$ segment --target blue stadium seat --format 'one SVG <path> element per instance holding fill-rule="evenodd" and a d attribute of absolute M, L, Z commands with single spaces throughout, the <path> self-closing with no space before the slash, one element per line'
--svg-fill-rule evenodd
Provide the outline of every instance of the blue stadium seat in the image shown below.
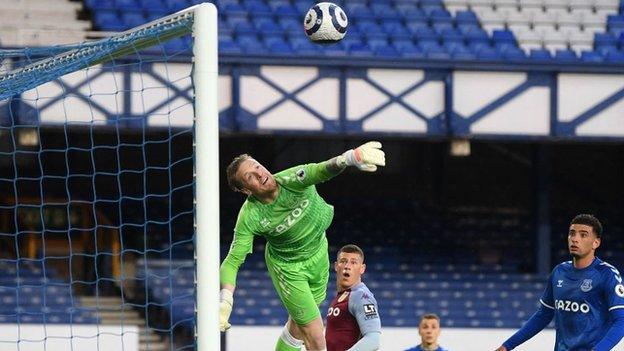
<path fill-rule="evenodd" d="M 489 47 L 482 47 L 476 52 L 477 56 L 477 58 L 485 60 L 497 60 L 501 58 L 500 52 L 497 50 L 493 48 Z"/>
<path fill-rule="evenodd" d="M 448 30 L 453 30 L 455 29 L 453 23 L 451 22 L 439 21 L 441 22 L 434 22 L 430 25 L 436 33 L 441 34 L 443 31 Z"/>
<path fill-rule="evenodd" d="M 396 20 L 389 20 L 382 22 L 381 26 L 382 26 L 385 32 L 390 37 L 395 39 L 402 38 L 408 38 L 412 36 L 408 31 L 404 24 L 400 21 L 395 19 Z"/>
<path fill-rule="evenodd" d="M 296 0 L 294 4 L 295 9 L 296 7 L 297 12 L 301 14 L 301 16 L 304 16 L 312 5 L 309 0 Z"/>
<path fill-rule="evenodd" d="M 581 56 L 581 61 L 591 63 L 599 63 L 603 62 L 603 57 L 599 52 L 591 51 L 582 51 Z"/>
<path fill-rule="evenodd" d="M 487 43 L 476 41 L 478 42 L 469 42 L 468 46 L 471 52 L 475 53 L 476 54 L 480 51 L 484 49 L 491 49 L 492 47 Z"/>
<path fill-rule="evenodd" d="M 430 11 L 428 16 L 432 24 L 432 25 L 439 24 L 444 24 L 444 23 L 452 25 L 453 21 L 453 19 L 450 13 L 446 9 L 440 8 L 432 8 L 432 10 Z"/>
<path fill-rule="evenodd" d="M 236 36 L 256 36 L 258 32 L 253 24 L 248 22 L 239 22 L 237 23 L 236 23 L 234 28 L 234 32 Z"/>
<path fill-rule="evenodd" d="M 619 37 L 624 31 L 624 14 L 623 16 L 621 11 L 619 15 L 608 15 L 607 18 L 607 28 L 609 33 L 616 37 Z"/>
<path fill-rule="evenodd" d="M 564 50 L 560 49 L 561 50 L 556 50 L 555 55 L 555 59 L 559 61 L 573 62 L 578 60 L 578 58 L 575 52 L 571 50 L 567 49 Z"/>
<path fill-rule="evenodd" d="M 412 36 L 416 37 L 418 32 L 422 28 L 427 28 L 424 30 L 428 30 L 432 29 L 429 26 L 428 22 L 425 20 L 421 21 L 406 22 L 406 27 L 408 31 L 411 35 Z"/>
<path fill-rule="evenodd" d="M 188 7 L 188 2 L 185 0 L 163 0 L 163 1 L 169 12 L 175 12 L 179 11 Z"/>
<path fill-rule="evenodd" d="M 594 44 L 595 48 L 597 48 L 603 46 L 617 46 L 618 42 L 617 37 L 610 33 L 595 33 L 594 36 Z"/>
<path fill-rule="evenodd" d="M 300 18 L 303 14 L 299 13 L 295 7 L 288 3 L 284 3 L 274 8 L 273 13 L 278 16 L 281 17 L 285 17 Z"/>
<path fill-rule="evenodd" d="M 343 57 L 348 55 L 348 53 L 347 49 L 343 46 L 336 44 L 331 44 L 333 45 L 328 45 L 324 47 L 323 48 L 323 52 L 325 56 L 338 57 Z"/>
<path fill-rule="evenodd" d="M 389 45 L 384 45 L 386 46 L 379 46 L 374 50 L 377 57 L 390 58 L 396 58 L 400 56 L 399 52 L 393 47 Z"/>
<path fill-rule="evenodd" d="M 95 13 L 94 23 L 96 27 L 103 30 L 118 31 L 125 29 L 125 25 L 121 21 L 120 17 L 117 15 L 116 11 L 99 11 Z"/>
<path fill-rule="evenodd" d="M 524 51 L 517 47 L 512 47 L 510 46 L 500 50 L 504 59 L 513 60 L 522 60 L 526 58 L 526 55 Z"/>
<path fill-rule="evenodd" d="M 116 8 L 125 11 L 139 11 L 143 8 L 134 0 L 115 0 L 115 4 Z"/>
<path fill-rule="evenodd" d="M 284 32 L 280 26 L 269 18 L 261 18 L 257 20 L 254 20 L 254 24 L 263 37 L 272 36 L 284 37 Z"/>
<path fill-rule="evenodd" d="M 151 13 L 166 15 L 169 11 L 169 7 L 168 6 L 164 1 L 158 0 L 138 0 L 139 6 L 145 11 Z"/>
<path fill-rule="evenodd" d="M 376 17 L 379 19 L 392 19 L 392 20 L 400 18 L 399 14 L 390 4 L 386 3 L 381 3 L 377 2 L 371 4 L 371 8 L 374 15 Z"/>
<path fill-rule="evenodd" d="M 414 22 L 427 22 L 428 20 L 427 14 L 420 8 L 413 6 L 415 7 L 407 7 L 403 9 L 397 8 L 401 13 L 405 22 L 409 27 L 409 23 Z"/>
<path fill-rule="evenodd" d="M 477 26 L 479 25 L 479 21 L 476 15 L 473 11 L 466 10 L 464 11 L 457 11 L 455 14 L 455 22 L 459 28 L 459 25 L 473 25 Z"/>
<path fill-rule="evenodd" d="M 121 18 L 123 23 L 126 28 L 132 28 L 137 27 L 146 23 L 146 20 L 142 13 L 138 12 L 122 12 Z"/>
<path fill-rule="evenodd" d="M 472 43 L 481 43 L 488 44 L 489 46 L 490 40 L 490 39 L 487 33 L 484 29 L 478 28 L 473 28 L 468 30 L 464 33 L 463 34 L 466 40 L 469 44 Z"/>
<path fill-rule="evenodd" d="M 364 36 L 368 38 L 383 38 L 383 39 L 387 38 L 387 35 L 378 24 L 374 21 L 358 21 L 357 26 L 357 30 Z"/>
<path fill-rule="evenodd" d="M 375 17 L 372 11 L 366 4 L 358 3 L 350 3 L 346 5 L 345 10 L 348 16 L 356 20 L 374 20 Z"/>
<path fill-rule="evenodd" d="M 416 59 L 424 58 L 425 56 L 424 52 L 412 43 L 412 45 L 403 45 L 395 43 L 395 47 L 401 56 L 401 57 L 405 58 Z"/>
<path fill-rule="evenodd" d="M 349 50 L 353 45 L 359 45 L 363 44 L 363 40 L 360 37 L 356 36 L 347 36 L 341 41 L 341 45 L 347 49 Z"/>
<path fill-rule="evenodd" d="M 472 60 L 476 58 L 476 55 L 465 46 L 463 45 L 454 45 L 450 47 L 447 47 L 447 49 L 450 53 L 452 58 L 462 60 Z"/>
<path fill-rule="evenodd" d="M 460 32 L 453 28 L 446 28 L 441 31 L 441 38 L 444 43 L 458 43 L 463 44 L 464 42 L 464 37 Z"/>
<path fill-rule="evenodd" d="M 517 43 L 514 35 L 512 31 L 508 30 L 494 30 L 492 33 L 492 41 L 495 45 L 498 44 L 504 44 L 502 43 L 508 44 L 517 45 Z"/>
<path fill-rule="evenodd" d="M 246 18 L 248 17 L 248 13 L 245 8 L 241 5 L 236 3 L 228 3 L 226 4 L 220 4 L 221 8 L 222 6 L 222 11 L 226 13 L 227 18 L 239 17 L 240 18 Z"/>
<path fill-rule="evenodd" d="M 615 52 L 610 52 L 606 54 L 605 62 L 615 63 L 619 63 L 620 64 L 624 63 L 624 52 L 620 51 L 613 51 Z"/>
<path fill-rule="evenodd" d="M 110 11 L 117 10 L 117 6 L 116 5 L 115 0 L 85 0 L 85 5 L 96 13 L 100 11 Z"/>
<path fill-rule="evenodd" d="M 291 46 L 287 42 L 282 39 L 273 38 L 265 40 L 265 46 L 269 49 L 270 53 L 274 54 L 283 55 L 292 55 L 294 52 Z"/>
<path fill-rule="evenodd" d="M 443 47 L 439 46 L 432 45 L 430 46 L 426 46 L 423 50 L 425 53 L 425 57 L 432 59 L 449 59 L 450 55 Z"/>
<path fill-rule="evenodd" d="M 295 33 L 300 34 L 304 33 L 302 23 L 299 21 L 293 18 L 287 17 L 283 18 L 280 18 L 278 21 L 279 24 L 284 31 L 291 33 Z"/>
<path fill-rule="evenodd" d="M 384 47 L 388 45 L 388 41 L 386 39 L 382 38 L 374 38 L 367 40 L 367 42 L 368 46 L 374 51 L 375 51 L 380 47 Z"/>
<path fill-rule="evenodd" d="M 429 27 L 417 27 L 416 31 L 414 36 L 420 41 L 432 41 L 439 42 L 439 38 L 438 34 Z"/>
<path fill-rule="evenodd" d="M 529 53 L 529 58 L 533 60 L 543 61 L 546 60 L 550 60 L 552 59 L 550 51 L 549 51 L 545 49 L 531 49 Z"/>
<path fill-rule="evenodd" d="M 262 18 L 265 16 L 271 16 L 272 12 L 271 8 L 267 4 L 260 0 L 247 0 L 242 3 L 248 13 L 253 14 L 253 18 Z"/>

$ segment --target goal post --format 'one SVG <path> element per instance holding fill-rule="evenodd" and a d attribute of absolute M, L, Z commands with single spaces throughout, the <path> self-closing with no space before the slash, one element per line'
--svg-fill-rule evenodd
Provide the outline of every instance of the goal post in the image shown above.
<path fill-rule="evenodd" d="M 172 349 L 189 347 L 177 344 L 181 330 L 189 330 L 194 348 L 200 351 L 221 350 L 218 320 L 220 243 L 219 210 L 219 126 L 217 92 L 218 68 L 217 8 L 206 2 L 101 40 L 63 46 L 0 50 L 0 219 L 0 249 L 11 248 L 0 255 L 0 324 L 7 326 L 0 334 L 0 349 L 23 350 L 28 345 L 59 349 L 87 349 L 106 348 L 133 351 L 139 348 L 137 342 L 160 342 Z M 109 307 L 111 295 L 120 301 Z M 113 319 L 118 326 L 109 327 Z"/>
<path fill-rule="evenodd" d="M 193 77 L 195 84 L 195 134 L 196 208 L 197 302 L 197 342 L 199 351 L 220 350 L 220 339 L 218 305 L 220 252 L 219 247 L 220 238 L 219 225 L 219 144 L 219 125 L 217 95 L 218 60 L 217 16 L 215 6 L 199 6 L 195 13 L 194 32 L 195 41 L 194 50 L 194 66 Z"/>

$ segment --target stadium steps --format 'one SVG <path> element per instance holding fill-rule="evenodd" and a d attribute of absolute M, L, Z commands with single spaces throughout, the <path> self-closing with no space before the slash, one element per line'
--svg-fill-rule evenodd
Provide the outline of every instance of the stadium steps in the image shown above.
<path fill-rule="evenodd" d="M 136 325 L 139 330 L 139 351 L 155 351 L 168 350 L 169 346 L 150 328 L 146 328 L 146 322 L 138 312 L 129 307 L 124 307 L 121 299 L 117 297 L 104 297 L 84 296 L 79 298 L 83 307 L 89 307 L 97 310 L 97 314 L 100 319 L 101 324 L 118 325 L 123 321 L 124 325 Z"/>
<path fill-rule="evenodd" d="M 38 29 L 13 28 L 9 29 L 0 27 L 0 44 L 4 47 L 46 46 L 51 45 L 59 45 L 79 43 L 85 40 L 87 32 L 80 30 L 60 30 Z"/>
<path fill-rule="evenodd" d="M 53 9 L 57 12 L 62 11 L 77 11 L 82 9 L 82 2 L 73 2 L 65 0 L 0 0 L 0 7 L 4 11 L 13 10 L 36 11 L 40 11 L 43 9 Z"/>
<path fill-rule="evenodd" d="M 0 0 L 0 38 L 0 44 L 4 47 L 43 46 L 68 44 L 81 42 L 85 40 L 87 31 L 92 27 L 90 21 L 78 20 L 78 13 L 82 8 L 82 3 L 65 0 Z"/>

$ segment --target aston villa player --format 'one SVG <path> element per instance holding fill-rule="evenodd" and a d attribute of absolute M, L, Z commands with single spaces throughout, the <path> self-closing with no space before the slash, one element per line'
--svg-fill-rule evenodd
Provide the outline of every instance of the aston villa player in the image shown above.
<path fill-rule="evenodd" d="M 337 281 L 337 293 L 328 310 L 327 316 L 326 339 L 327 351 L 373 351 L 379 349 L 380 341 L 381 326 L 377 303 L 372 293 L 361 280 L 361 276 L 365 272 L 364 255 L 363 251 L 356 245 L 347 245 L 338 250 L 337 260 L 334 264 Z"/>

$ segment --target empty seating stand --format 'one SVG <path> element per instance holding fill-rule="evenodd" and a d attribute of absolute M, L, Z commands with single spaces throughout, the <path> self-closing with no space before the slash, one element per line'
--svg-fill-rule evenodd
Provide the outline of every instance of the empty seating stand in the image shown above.
<path fill-rule="evenodd" d="M 309 43 L 302 30 L 302 17 L 312 4 L 307 0 L 219 0 L 219 44 L 221 55 L 273 55 L 283 57 L 318 56 L 405 60 L 415 59 L 512 61 L 516 62 L 524 60 L 574 62 L 619 62 L 622 55 L 622 41 L 621 34 L 624 29 L 624 18 L 619 14 L 620 0 L 471 0 L 359 1 L 336 1 L 344 7 L 350 21 L 347 38 L 337 44 L 326 46 Z M 93 22 L 96 29 L 116 31 L 127 29 L 200 2 L 200 0 L 84 0 L 93 13 Z M 616 42 L 605 46 L 604 35 L 612 37 Z M 177 44 L 164 48 L 168 52 L 182 48 Z"/>
<path fill-rule="evenodd" d="M 59 279 L 50 278 L 56 271 L 47 267 L 45 273 L 40 262 L 21 263 L 17 269 L 14 262 L 4 260 L 0 264 L 0 323 L 54 323 L 97 324 L 99 320 L 96 311 L 81 305 L 76 296 L 71 294 L 71 285 Z"/>

